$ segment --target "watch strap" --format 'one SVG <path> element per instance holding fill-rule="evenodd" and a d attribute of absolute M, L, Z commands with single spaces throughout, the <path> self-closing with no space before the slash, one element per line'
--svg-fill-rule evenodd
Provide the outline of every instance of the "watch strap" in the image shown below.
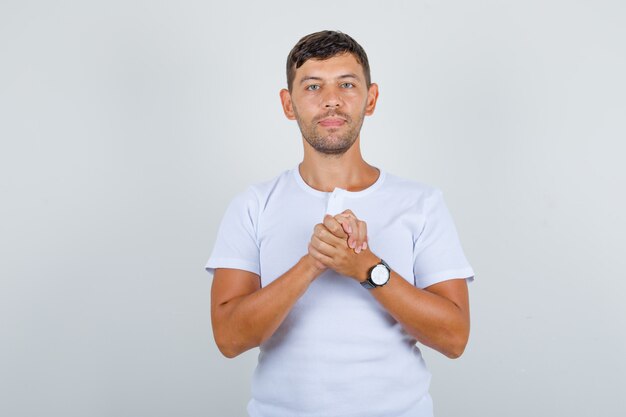
<path fill-rule="evenodd" d="M 369 277 L 364 281 L 360 282 L 360 283 L 364 288 L 369 290 L 370 289 L 376 288 L 376 284 L 375 286 L 371 281 L 370 283 L 370 279 Z"/>

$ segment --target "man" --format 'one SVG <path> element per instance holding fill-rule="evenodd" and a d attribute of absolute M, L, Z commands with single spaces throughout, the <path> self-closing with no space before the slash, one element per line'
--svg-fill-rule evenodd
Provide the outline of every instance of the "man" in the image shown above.
<path fill-rule="evenodd" d="M 368 58 L 359 43 L 341 32 L 325 31 L 307 35 L 294 46 L 287 59 L 287 88 L 279 92 L 286 118 L 297 121 L 302 134 L 305 157 L 300 165 L 269 181 L 255 185 L 236 197 L 226 211 L 206 270 L 213 273 L 211 311 L 214 336 L 221 353 L 231 358 L 253 347 L 260 347 L 259 362 L 253 377 L 249 415 L 253 417 L 291 417 L 298 416 L 413 417 L 432 416 L 432 405 L 428 390 L 430 378 L 416 341 L 453 358 L 461 356 L 469 336 L 469 307 L 467 281 L 473 279 L 473 271 L 465 259 L 455 228 L 438 189 L 398 178 L 366 163 L 360 154 L 360 131 L 364 116 L 373 114 L 378 96 L 378 86 L 370 81 Z"/>

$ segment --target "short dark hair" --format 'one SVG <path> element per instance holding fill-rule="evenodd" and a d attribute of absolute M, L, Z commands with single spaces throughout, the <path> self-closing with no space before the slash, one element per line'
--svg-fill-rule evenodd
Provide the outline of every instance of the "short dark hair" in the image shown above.
<path fill-rule="evenodd" d="M 352 54 L 362 67 L 365 75 L 366 86 L 369 88 L 371 81 L 369 64 L 367 56 L 363 48 L 350 36 L 344 33 L 337 31 L 324 30 L 319 32 L 312 33 L 301 38 L 288 55 L 286 68 L 288 88 L 291 92 L 296 69 L 302 66 L 307 60 L 314 59 L 324 60 L 339 55 L 348 54 Z"/>

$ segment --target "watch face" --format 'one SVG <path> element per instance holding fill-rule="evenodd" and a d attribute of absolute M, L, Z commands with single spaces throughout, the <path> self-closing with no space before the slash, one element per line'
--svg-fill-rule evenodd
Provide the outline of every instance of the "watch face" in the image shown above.
<path fill-rule="evenodd" d="M 389 272 L 387 268 L 383 265 L 378 264 L 372 271 L 371 274 L 371 279 L 374 284 L 378 285 L 382 285 L 386 283 L 388 281 L 389 277 Z"/>

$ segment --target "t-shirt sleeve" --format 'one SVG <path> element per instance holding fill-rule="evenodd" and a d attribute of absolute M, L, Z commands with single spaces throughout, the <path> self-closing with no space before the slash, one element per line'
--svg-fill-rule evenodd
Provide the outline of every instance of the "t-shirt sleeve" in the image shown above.
<path fill-rule="evenodd" d="M 213 250 L 205 267 L 206 271 L 212 274 L 216 268 L 229 268 L 245 270 L 260 275 L 259 248 L 257 237 L 257 223 L 259 211 L 259 201 L 253 190 L 250 188 L 244 192 L 237 195 L 230 203 L 221 221 Z"/>
<path fill-rule="evenodd" d="M 474 273 L 464 254 L 453 220 L 445 204 L 441 190 L 436 189 L 424 200 L 424 222 L 422 230 L 414 244 L 414 274 L 416 287 L 424 288 L 442 281 L 458 278 L 465 278 L 469 281 L 473 281 Z"/>

